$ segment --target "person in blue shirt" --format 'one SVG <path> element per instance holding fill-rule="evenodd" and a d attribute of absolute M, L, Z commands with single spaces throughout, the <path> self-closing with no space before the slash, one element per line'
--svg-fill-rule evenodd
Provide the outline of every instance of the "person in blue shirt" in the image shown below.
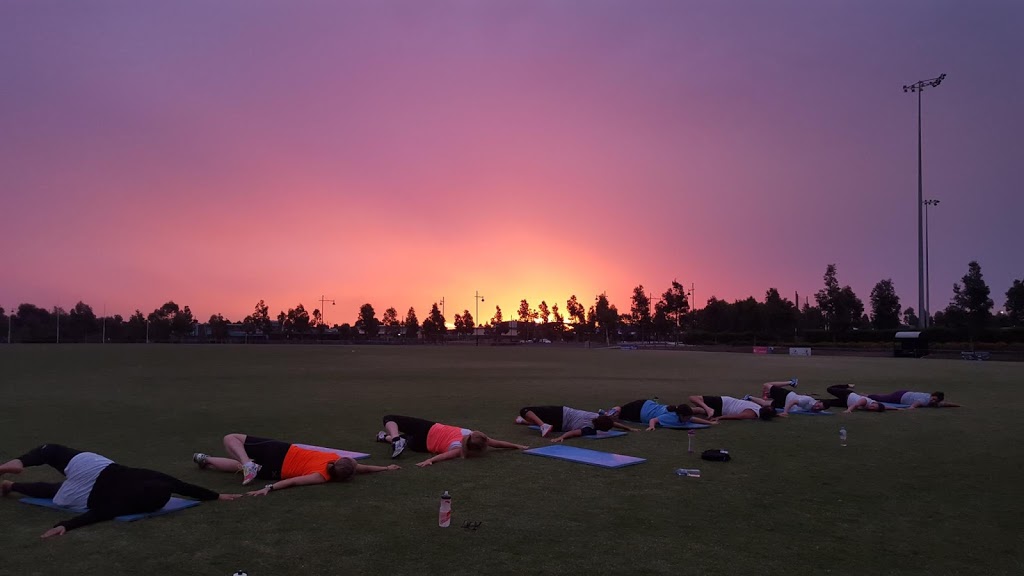
<path fill-rule="evenodd" d="M 647 431 L 653 431 L 659 426 L 677 426 L 690 422 L 709 425 L 716 424 L 717 420 L 710 420 L 694 416 L 694 411 L 692 407 L 684 404 L 678 405 L 664 405 L 651 400 L 637 400 L 609 410 L 609 414 L 626 421 L 644 423 L 648 424 Z"/>

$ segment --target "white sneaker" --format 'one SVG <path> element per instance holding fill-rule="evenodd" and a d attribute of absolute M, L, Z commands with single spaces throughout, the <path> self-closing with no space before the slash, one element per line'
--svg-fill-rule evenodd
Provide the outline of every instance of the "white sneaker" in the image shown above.
<path fill-rule="evenodd" d="M 522 417 L 518 415 L 515 419 L 515 424 L 520 425 L 526 424 L 526 420 Z"/>
<path fill-rule="evenodd" d="M 549 424 L 542 424 L 540 428 L 541 436 L 543 437 L 547 437 L 553 429 L 553 426 Z"/>
<path fill-rule="evenodd" d="M 253 461 L 243 464 L 242 472 L 243 470 L 243 480 L 242 485 L 249 485 L 255 478 L 262 467 Z"/>
<path fill-rule="evenodd" d="M 393 446 L 393 450 L 391 458 L 396 458 L 405 450 L 407 443 L 406 439 L 399 437 L 393 441 L 392 446 Z"/>
<path fill-rule="evenodd" d="M 192 457 L 193 462 L 197 464 L 201 469 L 205 469 L 208 465 L 207 460 L 210 457 L 206 454 L 202 453 L 194 453 Z"/>
<path fill-rule="evenodd" d="M 377 433 L 376 440 L 378 442 L 387 442 L 387 435 L 386 431 L 380 431 Z"/>

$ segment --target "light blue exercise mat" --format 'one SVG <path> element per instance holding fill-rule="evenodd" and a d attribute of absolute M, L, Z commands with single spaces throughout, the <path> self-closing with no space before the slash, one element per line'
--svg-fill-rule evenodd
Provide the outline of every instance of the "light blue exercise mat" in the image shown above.
<path fill-rule="evenodd" d="M 710 425 L 690 422 L 686 422 L 678 425 L 670 424 L 672 425 L 666 425 L 659 422 L 658 427 L 661 427 L 669 429 L 698 429 L 709 428 Z M 645 426 L 648 424 L 644 423 L 625 421 L 636 425 Z"/>
<path fill-rule="evenodd" d="M 312 445 L 302 444 L 294 444 L 298 447 L 317 451 L 335 453 L 339 455 L 339 457 L 348 457 L 357 460 L 367 458 L 371 455 L 370 454 L 336 449 Z"/>
<path fill-rule="evenodd" d="M 647 459 L 581 448 L 559 444 L 555 444 L 548 446 L 527 450 L 523 453 L 530 455 L 535 455 L 575 462 L 607 468 L 618 468 L 643 463 Z"/>
<path fill-rule="evenodd" d="M 893 403 L 881 402 L 885 407 L 889 409 L 907 409 L 912 406 L 909 404 Z"/>
<path fill-rule="evenodd" d="M 825 410 L 821 411 L 817 411 L 805 410 L 801 408 L 796 408 L 791 410 L 790 410 L 789 414 L 798 415 L 832 415 L 835 413 Z M 781 414 L 783 411 L 783 409 L 775 409 L 777 414 Z"/>
<path fill-rule="evenodd" d="M 610 430 L 608 431 L 597 431 L 595 435 L 587 435 L 581 436 L 581 438 L 594 440 L 617 437 L 627 435 L 628 432 L 620 430 Z M 541 429 L 535 425 L 530 425 L 529 428 L 535 430 Z"/>
<path fill-rule="evenodd" d="M 115 520 L 125 522 L 131 522 L 145 518 L 164 515 L 188 508 L 197 506 L 202 502 L 198 501 L 172 497 L 164 507 L 154 512 L 126 515 L 116 517 Z M 32 505 L 44 507 L 76 514 L 86 513 L 87 509 L 65 507 L 55 504 L 52 499 L 36 498 L 25 497 L 20 499 L 20 502 Z"/>

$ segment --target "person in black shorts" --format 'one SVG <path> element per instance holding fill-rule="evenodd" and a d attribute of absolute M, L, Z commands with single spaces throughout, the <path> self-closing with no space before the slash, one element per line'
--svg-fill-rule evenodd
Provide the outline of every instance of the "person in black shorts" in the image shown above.
<path fill-rule="evenodd" d="M 118 516 L 153 512 L 164 507 L 173 493 L 199 500 L 231 500 L 241 496 L 237 494 L 220 494 L 202 487 L 183 482 L 171 476 L 152 470 L 122 466 L 96 453 L 84 452 L 58 444 L 44 444 L 19 457 L 0 465 L 0 474 L 19 474 L 27 467 L 49 465 L 66 476 L 63 482 L 14 482 L 3 480 L 0 484 L 0 494 L 5 496 L 13 492 L 36 498 L 52 499 L 54 503 L 72 510 L 87 510 L 78 516 L 60 522 L 42 534 L 43 538 L 62 535 L 68 531 L 97 522 L 109 520 Z"/>
<path fill-rule="evenodd" d="M 224 446 L 231 458 L 216 457 L 201 453 L 194 453 L 192 459 L 201 468 L 233 473 L 243 471 L 243 486 L 257 478 L 272 481 L 262 490 L 250 493 L 250 495 L 265 495 L 271 491 L 297 486 L 323 483 L 330 481 L 344 481 L 356 474 L 394 470 L 400 469 L 397 465 L 383 467 L 356 463 L 354 459 L 326 450 L 233 432 L 224 437 Z"/>

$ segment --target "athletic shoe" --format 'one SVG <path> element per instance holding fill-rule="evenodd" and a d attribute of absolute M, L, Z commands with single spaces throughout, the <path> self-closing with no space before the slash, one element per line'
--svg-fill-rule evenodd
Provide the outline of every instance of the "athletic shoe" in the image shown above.
<path fill-rule="evenodd" d="M 743 396 L 742 400 L 746 401 L 750 401 L 752 400 L 752 396 L 748 394 L 744 396 Z"/>
<path fill-rule="evenodd" d="M 384 443 L 387 442 L 387 435 L 386 431 L 379 431 L 376 436 L 376 441 Z"/>
<path fill-rule="evenodd" d="M 790 383 L 791 387 L 795 387 L 794 388 L 798 386 L 798 379 L 796 378 L 792 378 L 790 381 Z"/>
<path fill-rule="evenodd" d="M 202 453 L 194 453 L 192 457 L 193 462 L 197 464 L 201 469 L 205 469 L 208 465 L 207 459 L 210 457 L 206 454 Z"/>
<path fill-rule="evenodd" d="M 12 490 L 13 482 L 5 480 L 0 483 L 0 496 L 6 497 Z"/>
<path fill-rule="evenodd" d="M 407 443 L 406 438 L 399 437 L 392 442 L 393 451 L 391 458 L 396 458 L 405 450 Z"/>
<path fill-rule="evenodd" d="M 249 461 L 243 465 L 242 469 L 243 473 L 243 480 L 242 485 L 249 485 L 255 478 L 262 467 L 253 461 Z"/>
<path fill-rule="evenodd" d="M 619 411 L 617 407 L 613 407 L 605 412 L 604 415 L 608 416 L 613 418 L 617 416 Z"/>
<path fill-rule="evenodd" d="M 515 419 L 515 424 L 520 425 L 526 424 L 526 420 L 522 417 L 518 415 Z"/>
<path fill-rule="evenodd" d="M 553 428 L 553 426 L 549 424 L 542 424 L 540 428 L 540 430 L 542 437 L 546 437 L 549 435 Z"/>

